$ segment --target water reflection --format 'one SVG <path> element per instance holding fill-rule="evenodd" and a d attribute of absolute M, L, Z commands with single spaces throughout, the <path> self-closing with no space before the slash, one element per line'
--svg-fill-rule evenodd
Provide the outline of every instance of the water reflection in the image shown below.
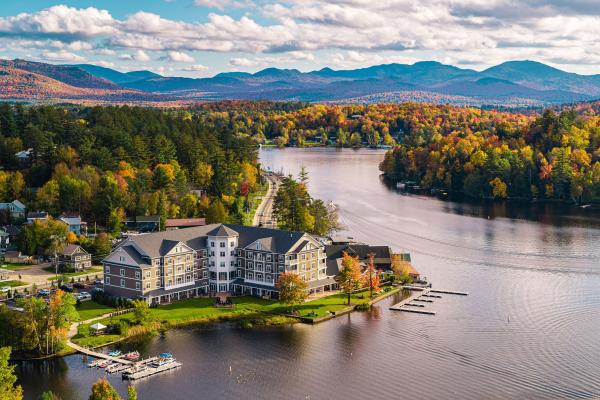
<path fill-rule="evenodd" d="M 429 306 L 438 313 L 434 316 L 404 314 L 388 310 L 402 295 L 380 302 L 368 312 L 341 316 L 321 325 L 247 330 L 225 325 L 171 331 L 138 344 L 145 356 L 171 350 L 185 364 L 179 371 L 135 383 L 141 399 L 307 399 L 362 399 L 366 398 L 447 399 L 514 398 L 533 399 L 581 398 L 600 397 L 600 346 L 596 337 L 600 329 L 600 220 L 593 210 L 551 204 L 463 203 L 401 193 L 381 183 L 377 166 L 383 153 L 366 150 L 302 149 L 266 150 L 261 152 L 262 164 L 294 174 L 305 164 L 310 174 L 309 188 L 315 196 L 338 203 L 347 234 L 370 243 L 391 245 L 395 250 L 410 250 L 415 266 L 439 287 L 468 291 L 469 297 L 444 296 Z M 26 399 L 34 399 L 45 388 L 57 389 L 64 400 L 87 398 L 91 383 L 100 376 L 97 370 L 87 369 L 78 355 L 64 359 L 20 364 L 20 381 L 25 387 Z M 125 395 L 125 384 L 117 377 L 109 379 Z"/>

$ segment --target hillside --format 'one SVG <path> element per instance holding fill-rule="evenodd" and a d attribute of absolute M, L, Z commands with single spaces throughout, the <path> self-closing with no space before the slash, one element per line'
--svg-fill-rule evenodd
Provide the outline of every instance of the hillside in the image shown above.
<path fill-rule="evenodd" d="M 4 66 L 0 66 L 0 99 L 11 100 L 75 100 L 79 99 L 113 101 L 131 101 L 150 100 L 157 97 L 146 93 L 139 92 L 134 90 L 121 88 L 113 89 L 103 89 L 79 87 L 73 86 L 44 75 L 20 69 Z"/>
<path fill-rule="evenodd" d="M 600 75 L 585 76 L 566 72 L 534 61 L 510 61 L 480 72 L 431 61 L 419 62 L 412 64 L 386 64 L 351 70 L 334 70 L 329 68 L 308 72 L 290 69 L 267 68 L 256 73 L 236 72 L 221 73 L 209 78 L 167 77 L 148 71 L 121 72 L 113 69 L 88 64 L 72 65 L 56 65 L 20 60 L 3 60 L 0 65 L 11 70 L 29 72 L 58 82 L 51 85 L 45 80 L 40 80 L 41 90 L 35 90 L 35 82 L 30 77 L 21 82 L 21 88 L 7 88 L 0 96 L 4 98 L 35 99 L 40 97 L 51 100 L 58 83 L 68 85 L 69 89 L 61 86 L 60 92 L 72 98 L 91 99 L 120 97 L 125 96 L 140 101 L 248 100 L 294 101 L 340 103 L 359 103 L 416 101 L 476 106 L 503 107 L 542 107 L 600 99 Z M 88 92 L 76 89 L 91 89 Z"/>

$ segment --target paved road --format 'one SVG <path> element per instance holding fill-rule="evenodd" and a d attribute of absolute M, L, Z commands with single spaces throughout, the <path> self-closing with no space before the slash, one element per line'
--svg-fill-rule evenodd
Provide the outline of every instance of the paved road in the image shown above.
<path fill-rule="evenodd" d="M 281 179 L 281 178 L 276 175 L 268 174 L 266 177 L 269 187 L 266 194 L 257 208 L 256 212 L 253 219 L 253 226 L 260 226 L 275 228 L 277 226 L 272 214 L 274 198 L 277 192 Z"/>

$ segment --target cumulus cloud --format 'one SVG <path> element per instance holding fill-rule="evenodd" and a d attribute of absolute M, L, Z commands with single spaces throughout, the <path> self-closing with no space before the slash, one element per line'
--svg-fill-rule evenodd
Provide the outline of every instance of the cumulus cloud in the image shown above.
<path fill-rule="evenodd" d="M 205 72 L 209 70 L 209 67 L 200 64 L 196 64 L 190 66 L 181 68 L 179 69 L 180 71 L 193 72 Z"/>
<path fill-rule="evenodd" d="M 282 64 L 289 60 L 296 62 L 316 63 L 314 52 L 328 52 L 333 63 L 340 65 L 360 65 L 377 62 L 389 54 L 406 58 L 449 60 L 471 65 L 488 65 L 494 60 L 502 61 L 513 58 L 531 58 L 568 65 L 594 65 L 600 53 L 600 11 L 595 0 L 532 0 L 525 2 L 514 0 L 322 0 L 261 0 L 259 8 L 250 0 L 195 0 L 195 5 L 214 9 L 201 23 L 169 19 L 152 12 L 140 11 L 121 19 L 113 17 L 109 11 L 95 8 L 77 8 L 59 5 L 38 11 L 0 17 L 0 44 L 16 52 L 24 48 L 41 52 L 51 47 L 57 51 L 95 53 L 107 49 L 124 53 L 122 59 L 145 62 L 150 60 L 149 52 L 165 53 L 168 61 L 193 63 L 193 53 L 197 51 L 235 53 L 229 64 L 239 67 L 261 66 L 270 61 Z M 229 15 L 229 10 L 239 7 L 263 13 L 260 20 L 247 12 L 240 17 Z"/>
<path fill-rule="evenodd" d="M 180 62 L 191 63 L 195 62 L 195 59 L 191 56 L 183 52 L 175 51 L 169 51 L 165 57 L 162 58 L 165 59 L 176 62 Z"/>
<path fill-rule="evenodd" d="M 46 51 L 41 54 L 45 59 L 53 61 L 72 62 L 80 62 L 85 61 L 85 57 L 83 57 L 67 51 L 60 51 L 56 52 L 50 51 Z"/>
<path fill-rule="evenodd" d="M 150 58 L 147 53 L 142 50 L 137 50 L 135 53 L 131 54 L 123 54 L 119 56 L 120 59 L 133 61 L 144 62 L 150 61 Z"/>

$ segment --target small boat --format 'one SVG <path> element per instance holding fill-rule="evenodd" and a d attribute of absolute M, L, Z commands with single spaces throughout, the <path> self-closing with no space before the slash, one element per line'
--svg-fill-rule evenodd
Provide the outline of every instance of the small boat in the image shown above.
<path fill-rule="evenodd" d="M 170 353 L 167 352 L 159 354 L 159 357 L 162 358 L 171 358 L 174 356 Z"/>
<path fill-rule="evenodd" d="M 103 368 L 102 369 L 107 367 L 112 364 L 112 361 L 108 360 L 106 360 L 104 361 L 98 365 L 99 368 Z"/>
<path fill-rule="evenodd" d="M 140 358 L 140 354 L 138 351 L 135 351 L 128 353 L 123 356 L 126 360 L 133 361 L 135 361 L 139 359 Z"/>
<path fill-rule="evenodd" d="M 168 357 L 164 358 L 162 357 L 157 360 L 153 361 L 151 364 L 151 366 L 156 368 L 164 366 L 170 364 L 174 363 L 177 361 L 172 357 Z"/>
<path fill-rule="evenodd" d="M 123 353 L 119 350 L 114 350 L 116 351 L 113 351 L 109 353 L 108 352 L 108 356 L 113 357 L 117 357 L 121 355 Z"/>
<path fill-rule="evenodd" d="M 97 359 L 89 363 L 88 366 L 89 367 L 91 368 L 96 367 L 100 364 L 104 362 L 106 360 L 101 359 Z"/>

